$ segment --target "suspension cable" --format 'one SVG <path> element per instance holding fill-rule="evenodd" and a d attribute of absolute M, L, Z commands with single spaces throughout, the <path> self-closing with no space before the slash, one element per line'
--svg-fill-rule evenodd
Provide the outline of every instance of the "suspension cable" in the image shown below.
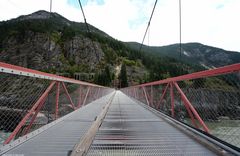
<path fill-rule="evenodd" d="M 80 6 L 84 19 L 85 24 L 87 29 L 87 32 L 90 33 L 90 30 L 87 22 L 86 19 L 83 9 L 82 5 L 80 0 L 78 0 Z"/>
<path fill-rule="evenodd" d="M 48 94 L 46 103 L 47 107 L 46 105 L 47 109 L 47 118 L 48 120 L 47 121 L 49 124 L 50 120 L 50 105 L 49 100 L 49 96 Z M 51 32 L 49 32 L 48 37 L 49 37 L 48 42 L 49 42 L 48 51 L 48 61 L 51 62 L 50 60 L 50 56 L 51 44 L 51 37 L 50 36 Z M 50 0 L 50 6 L 49 10 L 50 10 L 49 18 L 49 22 L 51 22 L 50 17 L 51 19 L 52 13 L 52 0 Z M 50 66 L 52 65 L 50 65 L 46 68 L 50 69 Z"/>
<path fill-rule="evenodd" d="M 153 14 L 158 0 L 156 0 L 151 14 L 147 27 L 143 38 L 142 42 L 140 46 L 139 52 L 141 52 L 142 47 L 147 33 L 150 25 Z"/>
<path fill-rule="evenodd" d="M 99 61 L 99 55 L 97 53 L 96 48 L 94 44 L 92 39 L 91 38 L 91 34 L 90 29 L 87 22 L 86 17 L 84 13 L 84 11 L 80 0 L 78 0 L 82 13 L 84 18 L 84 22 L 86 26 L 88 35 L 89 35 L 92 45 L 94 49 L 94 52 L 96 56 L 98 61 Z"/>
<path fill-rule="evenodd" d="M 179 46 L 180 52 L 179 50 L 180 54 L 179 57 L 180 55 L 180 60 L 181 62 L 182 50 L 182 18 L 181 9 L 182 11 L 181 4 L 181 0 L 179 0 Z"/>
<path fill-rule="evenodd" d="M 50 14 L 52 11 L 52 0 L 50 0 Z"/>

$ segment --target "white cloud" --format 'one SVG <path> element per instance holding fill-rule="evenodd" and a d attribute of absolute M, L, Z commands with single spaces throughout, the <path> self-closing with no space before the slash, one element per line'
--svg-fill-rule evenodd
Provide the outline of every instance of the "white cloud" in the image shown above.
<path fill-rule="evenodd" d="M 229 50 L 240 51 L 239 39 L 240 33 L 240 8 L 239 10 L 240 0 L 182 0 L 182 42 L 199 42 Z M 88 23 L 93 25 L 119 40 L 126 41 L 134 41 L 141 42 L 153 7 L 155 0 L 104 0 L 104 4 L 99 5 L 92 0 L 91 2 L 84 6 L 84 9 Z M 146 44 L 158 46 L 176 43 L 179 43 L 179 28 L 178 5 L 178 0 L 159 0 L 151 23 L 149 41 L 147 37 L 144 43 Z M 38 10 L 49 10 L 49 0 L 43 0 L 39 1 L 33 0 L 0 0 L 0 20 L 5 20 L 16 17 L 23 14 L 28 14 Z M 58 13 L 73 21 L 84 21 L 80 10 L 80 8 L 68 5 L 67 0 L 53 0 L 53 11 Z"/>

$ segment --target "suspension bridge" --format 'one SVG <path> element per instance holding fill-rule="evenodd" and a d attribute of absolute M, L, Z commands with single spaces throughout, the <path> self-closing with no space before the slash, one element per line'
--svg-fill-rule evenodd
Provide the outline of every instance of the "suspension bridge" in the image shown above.
<path fill-rule="evenodd" d="M 176 155 L 204 155 L 240 155 L 240 63 L 227 66 L 166 79 L 124 88 L 118 90 L 72 79 L 0 62 L 0 155 L 7 156 L 64 156 L 101 155 L 118 156 L 127 155 L 131 156 Z M 180 46 L 180 59 L 181 57 L 181 0 L 179 0 Z M 148 31 L 157 1 L 156 1 L 140 48 L 141 49 Z M 89 36 L 90 32 L 80 0 L 80 6 Z M 50 13 L 52 8 L 52 1 L 50 0 Z M 91 43 L 98 58 L 93 42 Z"/>
<path fill-rule="evenodd" d="M 37 155 L 55 155 L 59 156 L 78 155 L 240 155 L 239 149 L 240 145 L 240 126 L 239 117 L 240 95 L 239 82 L 240 64 L 235 64 L 228 66 L 167 79 L 129 87 L 118 90 L 34 70 L 21 67 L 0 62 L 0 101 L 1 113 L 0 117 L 1 127 L 1 137 L 0 154 L 5 156 L 16 155 L 28 156 Z M 211 84 L 203 86 L 202 80 L 208 80 Z"/>

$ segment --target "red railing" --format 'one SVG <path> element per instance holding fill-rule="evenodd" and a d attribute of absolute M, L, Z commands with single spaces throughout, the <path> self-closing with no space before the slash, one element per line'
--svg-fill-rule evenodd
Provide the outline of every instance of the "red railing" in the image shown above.
<path fill-rule="evenodd" d="M 72 79 L 38 71 L 21 67 L 0 62 L 0 134 L 1 144 L 7 144 L 12 141 L 12 140 L 24 135 L 67 114 L 113 91 L 112 89 L 97 85 Z"/>
<path fill-rule="evenodd" d="M 235 146 L 240 147 L 240 72 L 240 64 L 234 64 L 228 66 L 194 73 L 158 81 L 138 85 L 122 89 L 123 92 L 129 96 L 138 100 L 182 122 L 211 134 Z"/>

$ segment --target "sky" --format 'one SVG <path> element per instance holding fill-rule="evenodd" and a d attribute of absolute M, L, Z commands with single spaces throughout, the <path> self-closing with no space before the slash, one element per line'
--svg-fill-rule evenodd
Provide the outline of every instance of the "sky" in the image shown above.
<path fill-rule="evenodd" d="M 240 51 L 240 0 L 182 0 L 182 43 L 196 42 L 233 51 Z M 148 23 L 155 0 L 81 0 L 86 18 L 88 23 L 107 33 L 108 34 L 118 40 L 125 41 L 133 41 L 141 43 Z M 158 1 L 152 20 L 151 25 L 146 37 L 144 44 L 152 46 L 160 46 L 179 43 L 179 6 L 178 0 L 158 0 Z M 0 21 L 7 20 L 31 13 L 40 10 L 45 10 L 49 11 L 50 0 L 0 0 Z M 77 0 L 52 0 L 53 4 L 52 11 L 60 14 L 72 21 L 83 22 L 83 17 Z"/>

